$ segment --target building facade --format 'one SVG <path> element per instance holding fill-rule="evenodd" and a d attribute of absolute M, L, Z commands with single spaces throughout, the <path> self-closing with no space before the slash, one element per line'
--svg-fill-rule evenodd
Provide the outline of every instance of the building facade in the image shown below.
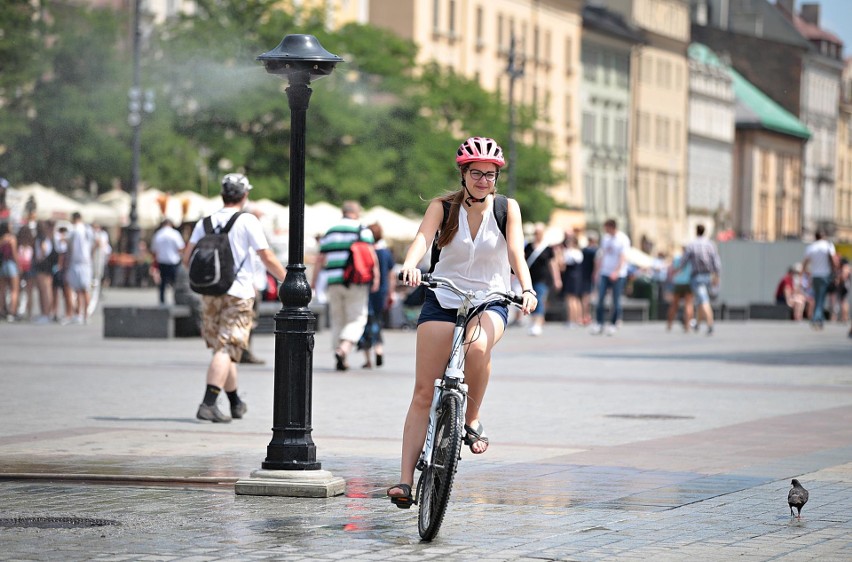
<path fill-rule="evenodd" d="M 845 61 L 841 84 L 841 95 L 839 107 L 839 117 L 837 125 L 837 138 L 836 201 L 835 214 L 837 227 L 834 238 L 839 242 L 852 243 L 852 56 Z"/>
<path fill-rule="evenodd" d="M 634 46 L 643 42 L 641 34 L 625 22 L 622 17 L 601 7 L 586 6 L 583 11 L 583 30 L 581 51 L 582 77 L 580 92 L 582 155 L 581 159 L 586 221 L 586 228 L 602 232 L 604 221 L 613 217 L 622 225 L 628 225 L 627 207 L 630 154 L 629 146 L 631 101 L 630 80 L 630 63 Z"/>
<path fill-rule="evenodd" d="M 418 63 L 436 62 L 465 76 L 476 79 L 484 89 L 500 93 L 506 100 L 510 78 L 506 71 L 511 38 L 515 37 L 517 55 L 524 61 L 523 74 L 514 85 L 514 103 L 534 107 L 538 116 L 534 131 L 523 141 L 540 143 L 550 148 L 554 156 L 554 170 L 564 178 L 551 192 L 560 205 L 551 221 L 563 227 L 583 227 L 585 218 L 580 176 L 579 106 L 581 14 L 582 0 L 370 0 L 369 5 L 369 23 L 385 28 L 415 42 L 419 48 Z M 508 139 L 500 139 L 504 146 L 508 145 Z M 465 135 L 474 131 L 458 132 Z"/>
<path fill-rule="evenodd" d="M 800 238 L 802 226 L 802 201 L 803 193 L 801 180 L 804 145 L 812 135 L 799 119 L 784 109 L 735 70 L 730 69 L 736 101 L 736 134 L 734 158 L 734 190 L 732 196 L 732 218 L 734 231 L 738 238 L 766 241 Z"/>
<path fill-rule="evenodd" d="M 629 24 L 642 30 L 646 41 L 644 45 L 634 48 L 631 63 L 632 110 L 631 169 L 628 185 L 628 223 L 624 229 L 630 233 L 634 245 L 646 252 L 671 252 L 691 236 L 686 227 L 686 181 L 688 78 L 686 51 L 690 38 L 689 4 L 680 0 L 606 0 L 601 3 L 611 10 L 620 13 Z"/>
<path fill-rule="evenodd" d="M 776 7 L 793 25 L 802 37 L 810 42 L 811 48 L 805 57 L 802 85 L 800 118 L 811 131 L 813 136 L 806 146 L 803 171 L 804 181 L 803 218 L 803 236 L 810 237 L 818 230 L 834 236 L 836 228 L 835 214 L 836 194 L 835 178 L 837 126 L 839 114 L 840 79 L 843 68 L 842 59 L 842 41 L 834 35 L 820 27 L 820 10 L 818 4 L 804 4 L 800 13 L 794 13 L 794 0 L 779 0 Z"/>
<path fill-rule="evenodd" d="M 735 136 L 735 101 L 732 79 L 729 71 L 706 46 L 694 42 L 689 48 L 689 110 L 688 133 L 688 165 L 686 210 L 688 231 L 694 231 L 697 224 L 704 224 L 709 234 L 714 235 L 732 228 L 731 197 L 733 190 L 733 155 Z"/>
<path fill-rule="evenodd" d="M 795 12 L 795 0 L 775 0 L 774 4 L 766 0 L 693 0 L 695 17 L 706 16 L 706 20 L 693 28 L 693 37 L 715 50 L 729 53 L 733 66 L 748 80 L 788 111 L 798 117 L 813 133 L 806 148 L 802 169 L 802 237 L 811 238 L 817 229 L 832 233 L 835 229 L 835 176 L 839 86 L 840 81 L 842 42 L 834 35 L 820 27 L 818 3 L 804 3 L 800 12 Z"/>

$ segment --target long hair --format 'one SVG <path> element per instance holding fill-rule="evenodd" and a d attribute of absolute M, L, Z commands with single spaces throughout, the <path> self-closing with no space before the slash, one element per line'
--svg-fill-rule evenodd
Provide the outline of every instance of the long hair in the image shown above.
<path fill-rule="evenodd" d="M 446 224 L 442 224 L 437 241 L 437 245 L 439 249 L 446 247 L 452 241 L 458 230 L 460 207 L 466 196 L 466 186 L 463 177 L 466 171 L 470 168 L 470 164 L 463 164 L 460 168 L 462 186 L 459 190 L 447 193 L 437 199 L 442 202 L 450 202 L 450 209 Z M 497 189 L 496 182 L 491 195 L 496 195 Z"/>
<path fill-rule="evenodd" d="M 438 237 L 437 244 L 439 249 L 446 247 L 452 241 L 458 230 L 459 224 L 459 217 L 460 207 L 465 196 L 464 188 L 444 195 L 437 199 L 442 202 L 450 202 L 450 209 L 446 223 L 441 225 Z"/>

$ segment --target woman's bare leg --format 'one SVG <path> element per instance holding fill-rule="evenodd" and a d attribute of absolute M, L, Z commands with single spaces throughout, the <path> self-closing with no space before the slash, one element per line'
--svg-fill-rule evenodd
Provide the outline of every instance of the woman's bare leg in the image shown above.
<path fill-rule="evenodd" d="M 491 372 L 491 353 L 494 346 L 502 337 L 505 329 L 502 320 L 494 312 L 486 312 L 480 316 L 479 321 L 475 319 L 468 324 L 467 339 L 469 343 L 466 351 L 465 368 L 465 380 L 469 388 L 465 420 L 465 424 L 475 427 L 479 419 L 479 413 Z M 478 442 L 473 445 L 473 451 L 478 454 L 484 452 L 488 446 L 485 442 Z"/>
<path fill-rule="evenodd" d="M 423 446 L 428 425 L 428 417 L 433 395 L 434 381 L 442 376 L 449 354 L 452 342 L 453 323 L 433 321 L 421 324 L 417 329 L 415 388 L 406 418 L 403 434 L 400 483 L 413 485 L 414 470 Z M 404 492 L 398 488 L 391 488 L 388 495 L 401 496 Z"/>

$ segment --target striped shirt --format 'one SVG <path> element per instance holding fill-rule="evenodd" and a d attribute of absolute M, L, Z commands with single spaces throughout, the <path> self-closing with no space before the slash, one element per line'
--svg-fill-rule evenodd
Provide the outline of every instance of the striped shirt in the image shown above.
<path fill-rule="evenodd" d="M 356 220 L 344 217 L 341 222 L 329 229 L 320 241 L 320 251 L 325 257 L 325 264 L 324 269 L 328 285 L 343 284 L 343 271 L 349 258 L 350 248 L 353 243 L 359 240 L 373 244 L 374 238 L 371 231 Z"/>

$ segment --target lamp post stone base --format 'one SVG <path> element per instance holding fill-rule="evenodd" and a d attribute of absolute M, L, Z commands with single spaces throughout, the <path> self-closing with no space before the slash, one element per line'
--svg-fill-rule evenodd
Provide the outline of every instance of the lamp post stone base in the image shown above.
<path fill-rule="evenodd" d="M 272 470 L 258 469 L 251 473 L 250 478 L 238 480 L 235 484 L 235 494 L 242 495 L 277 496 L 327 498 L 342 495 L 345 491 L 345 480 L 339 477 L 335 477 L 331 472 L 323 470 Z"/>

